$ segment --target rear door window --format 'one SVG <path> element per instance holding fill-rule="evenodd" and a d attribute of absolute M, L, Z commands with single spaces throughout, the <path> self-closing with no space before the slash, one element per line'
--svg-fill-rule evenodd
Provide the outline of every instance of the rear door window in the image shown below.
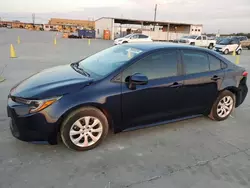
<path fill-rule="evenodd" d="M 184 70 L 186 74 L 192 74 L 205 72 L 209 71 L 209 62 L 208 55 L 205 53 L 197 51 L 189 50 L 183 50 L 183 58 Z"/>
<path fill-rule="evenodd" d="M 139 35 L 139 38 L 146 39 L 144 38 L 148 38 L 148 36 L 144 35 Z"/>

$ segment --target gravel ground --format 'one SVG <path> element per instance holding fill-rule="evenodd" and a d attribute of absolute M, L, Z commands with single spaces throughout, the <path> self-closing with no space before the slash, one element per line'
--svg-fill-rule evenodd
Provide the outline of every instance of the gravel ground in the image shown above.
<path fill-rule="evenodd" d="M 59 36 L 56 45 L 52 44 L 56 33 L 50 32 L 41 32 L 13 29 L 0 29 L 0 70 L 4 69 L 3 76 L 7 79 L 0 84 L 0 188 L 86 188 L 118 188 L 122 187 L 137 188 L 216 188 L 241 188 L 250 187 L 250 139 L 249 135 L 250 129 L 250 99 L 249 94 L 243 104 L 233 114 L 228 120 L 221 122 L 215 122 L 204 117 L 173 123 L 167 125 L 133 131 L 114 135 L 110 134 L 101 146 L 88 152 L 75 152 L 69 150 L 61 144 L 53 146 L 44 144 L 31 144 L 19 141 L 12 137 L 8 128 L 9 120 L 6 114 L 6 105 L 8 92 L 14 84 L 40 70 L 54 66 L 69 63 L 108 47 L 112 45 L 112 41 L 92 40 L 90 47 L 87 40 L 69 39 L 64 39 Z M 240 58 L 240 65 L 244 67 L 250 72 L 250 51 L 244 51 Z M 9 46 L 12 42 L 15 47 L 17 58 L 9 59 Z M 20 36 L 21 44 L 17 45 L 17 36 Z M 228 56 L 233 62 L 236 57 Z"/>

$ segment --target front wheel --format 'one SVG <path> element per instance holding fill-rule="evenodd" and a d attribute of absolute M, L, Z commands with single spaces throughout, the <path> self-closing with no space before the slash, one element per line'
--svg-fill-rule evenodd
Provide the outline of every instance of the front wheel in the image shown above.
<path fill-rule="evenodd" d="M 240 48 L 236 53 L 238 54 L 236 55 L 240 55 L 242 51 Z"/>
<path fill-rule="evenodd" d="M 63 122 L 60 132 L 63 143 L 69 148 L 74 150 L 81 151 L 89 150 L 94 148 L 100 144 L 103 141 L 107 134 L 109 129 L 107 118 L 105 116 L 101 111 L 95 108 L 91 107 L 84 107 L 86 108 L 81 108 L 75 111 L 68 115 L 68 116 Z"/>
<path fill-rule="evenodd" d="M 209 115 L 210 118 L 217 121 L 221 121 L 226 119 L 229 117 L 233 110 L 235 106 L 235 95 L 231 92 L 227 90 L 221 92 L 216 100 L 213 105 L 211 111 Z"/>
<path fill-rule="evenodd" d="M 226 55 L 230 52 L 229 51 L 227 48 L 224 52 L 225 56 Z"/>

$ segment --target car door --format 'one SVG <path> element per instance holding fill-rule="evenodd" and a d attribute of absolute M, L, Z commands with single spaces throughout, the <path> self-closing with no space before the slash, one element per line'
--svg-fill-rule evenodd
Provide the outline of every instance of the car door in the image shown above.
<path fill-rule="evenodd" d="M 208 41 L 206 36 L 202 36 L 202 47 L 208 47 Z"/>
<path fill-rule="evenodd" d="M 182 50 L 182 61 L 184 69 L 184 84 L 183 89 L 186 94 L 185 107 L 183 108 L 183 112 L 186 115 L 193 115 L 203 113 L 210 108 L 213 103 L 216 99 L 218 95 L 218 89 L 220 86 L 224 77 L 224 72 L 221 68 L 221 63 L 219 59 L 212 55 L 198 50 Z"/>
<path fill-rule="evenodd" d="M 155 52 L 139 60 L 122 72 L 122 95 L 121 99 L 122 103 L 122 111 L 123 129 L 129 129 L 140 125 L 144 125 L 159 122 L 177 117 L 179 110 L 182 106 L 180 99 L 184 96 L 181 89 L 183 81 L 178 68 L 179 66 L 179 53 L 175 50 L 160 50 L 162 51 Z M 127 86 L 129 85 L 128 81 L 131 76 L 135 74 L 135 73 L 139 73 L 148 77 L 148 83 L 145 85 L 135 85 L 136 89 L 131 89 Z"/>
<path fill-rule="evenodd" d="M 202 37 L 200 36 L 198 36 L 195 41 L 195 45 L 198 46 L 202 46 Z"/>
<path fill-rule="evenodd" d="M 145 35 L 141 34 L 139 36 L 139 41 L 142 42 L 148 42 L 149 41 L 149 37 Z"/>

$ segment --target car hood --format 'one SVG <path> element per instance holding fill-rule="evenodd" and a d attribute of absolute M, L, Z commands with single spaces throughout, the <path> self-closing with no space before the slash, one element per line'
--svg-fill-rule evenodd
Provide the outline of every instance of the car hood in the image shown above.
<path fill-rule="evenodd" d="M 24 98 L 29 99 L 43 99 L 63 95 L 78 90 L 83 87 L 91 83 L 93 79 L 85 76 L 77 72 L 69 65 L 64 65 L 55 67 L 46 69 L 24 80 L 15 86 L 11 91 L 10 95 L 12 96 Z"/>

